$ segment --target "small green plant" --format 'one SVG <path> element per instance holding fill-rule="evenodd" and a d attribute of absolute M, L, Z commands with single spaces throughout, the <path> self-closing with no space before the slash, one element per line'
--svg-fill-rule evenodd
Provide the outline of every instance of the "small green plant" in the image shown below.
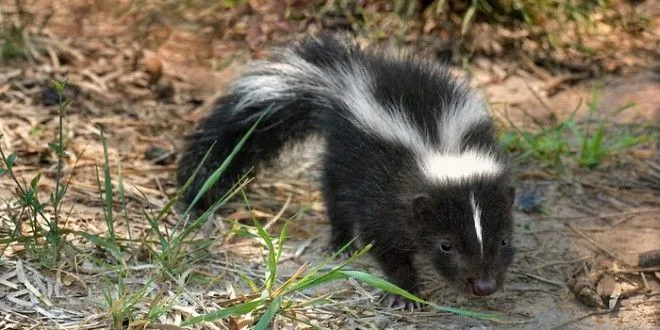
<path fill-rule="evenodd" d="M 0 34 L 0 39 L 4 39 L 4 43 L 2 45 L 1 55 L 0 60 L 9 60 L 17 58 L 26 58 L 27 54 L 25 42 L 23 34 L 23 28 L 21 27 L 12 26 Z"/>
<path fill-rule="evenodd" d="M 102 129 L 100 129 L 100 137 L 103 148 L 104 159 L 103 166 L 103 181 L 101 178 L 98 165 L 95 167 L 96 173 L 96 180 L 100 199 L 103 203 L 103 216 L 107 230 L 107 237 L 80 231 L 76 233 L 91 242 L 97 247 L 107 252 L 116 261 L 126 267 L 126 261 L 121 251 L 127 249 L 120 243 L 121 239 L 116 235 L 115 226 L 115 219 L 113 210 L 115 198 L 108 154 L 107 142 Z M 129 237 L 128 242 L 132 244 L 130 237 L 130 223 L 126 209 L 126 201 L 123 194 L 124 189 L 120 170 L 120 179 L 119 183 L 120 199 L 127 228 Z"/>
<path fill-rule="evenodd" d="M 286 238 L 289 221 L 284 224 L 277 239 L 272 238 L 260 224 L 256 222 L 252 227 L 242 226 L 243 230 L 239 230 L 241 235 L 253 237 L 260 240 L 267 250 L 264 260 L 267 270 L 264 276 L 263 284 L 259 285 L 245 275 L 243 279 L 253 292 L 244 296 L 248 301 L 185 320 L 181 325 L 186 326 L 194 325 L 201 322 L 211 321 L 237 315 L 251 314 L 260 315 L 253 329 L 267 329 L 277 315 L 292 319 L 296 319 L 294 315 L 287 311 L 306 306 L 317 304 L 327 300 L 327 296 L 305 300 L 297 299 L 296 295 L 306 290 L 326 284 L 330 282 L 352 278 L 391 294 L 399 295 L 416 302 L 429 305 L 438 310 L 475 318 L 492 320 L 499 319 L 496 315 L 437 305 L 423 300 L 392 284 L 374 275 L 360 271 L 348 269 L 347 267 L 370 250 L 371 245 L 366 246 L 347 259 L 331 267 L 329 265 L 353 242 L 351 242 L 313 268 L 305 262 L 296 272 L 284 281 L 278 281 L 278 266 Z"/>
<path fill-rule="evenodd" d="M 49 149 L 53 151 L 57 159 L 55 189 L 50 195 L 48 201 L 41 201 L 39 195 L 39 182 L 42 174 L 37 174 L 28 185 L 23 184 L 15 174 L 13 170 L 17 158 L 15 153 L 6 154 L 0 146 L 0 155 L 2 162 L 0 168 L 0 176 L 7 175 L 12 179 L 15 184 L 16 197 L 19 205 L 18 210 L 8 214 L 15 224 L 15 230 L 5 242 L 21 241 L 29 252 L 48 268 L 54 266 L 58 263 L 63 246 L 67 243 L 65 236 L 69 231 L 63 229 L 65 222 L 61 215 L 62 203 L 70 182 L 64 183 L 62 172 L 64 161 L 68 156 L 64 150 L 63 123 L 70 101 L 63 96 L 66 86 L 66 81 L 62 82 L 54 81 L 53 83 L 59 97 L 58 114 L 59 123 L 56 141 L 48 144 Z M 31 236 L 22 236 L 21 232 L 22 224 L 26 217 L 31 231 Z M 52 210 L 52 217 L 45 215 Z"/>
<path fill-rule="evenodd" d="M 212 215 L 239 191 L 248 181 L 244 179 L 240 180 L 232 189 L 213 204 L 210 208 L 194 219 L 191 224 L 187 222 L 195 205 L 202 197 L 219 179 L 230 163 L 246 142 L 261 121 L 264 115 L 262 115 L 241 139 L 219 167 L 208 177 L 193 200 L 183 214 L 180 220 L 170 232 L 166 228 L 163 232 L 158 225 L 162 219 L 166 216 L 189 188 L 211 151 L 213 145 L 207 152 L 189 179 L 171 200 L 156 214 L 143 213 L 150 224 L 152 233 L 157 238 L 157 244 L 148 246 L 154 258 L 167 276 L 176 276 L 189 269 L 190 265 L 205 258 L 205 251 L 212 244 L 212 240 L 195 239 L 203 225 L 208 219 Z"/>
<path fill-rule="evenodd" d="M 539 25 L 546 20 L 563 16 L 567 17 L 572 20 L 584 23 L 588 23 L 587 17 L 591 11 L 598 7 L 602 8 L 607 7 L 607 1 L 573 0 L 500 0 L 493 1 L 481 0 L 471 0 L 463 18 L 461 31 L 463 35 L 468 31 L 476 16 L 480 16 L 490 21 L 502 23 L 520 21 L 528 25 Z M 436 11 L 441 11 L 448 1 L 438 1 Z"/>
<path fill-rule="evenodd" d="M 168 311 L 175 302 L 174 299 L 164 299 L 161 294 L 153 298 L 148 310 L 141 318 L 137 305 L 143 304 L 147 297 L 147 290 L 152 283 L 149 282 L 136 292 L 130 293 L 124 279 L 127 275 L 126 264 L 121 252 L 123 248 L 119 242 L 124 240 L 117 237 L 114 228 L 113 202 L 115 198 L 110 170 L 106 140 L 101 130 L 101 141 L 104 150 L 103 181 L 97 167 L 97 182 L 101 199 L 104 201 L 104 217 L 108 231 L 108 237 L 81 232 L 77 233 L 105 251 L 122 264 L 122 269 L 118 272 L 119 282 L 112 286 L 112 291 L 104 290 L 105 307 L 114 329 L 124 329 L 127 324 L 131 326 L 146 326 Z M 187 182 L 168 203 L 155 214 L 143 210 L 143 214 L 150 224 L 152 233 L 156 238 L 155 242 L 144 242 L 152 254 L 153 260 L 160 266 L 161 274 L 173 279 L 189 270 L 191 266 L 207 257 L 206 249 L 212 244 L 211 240 L 194 239 L 204 221 L 239 190 L 235 188 L 189 225 L 183 223 L 191 209 L 187 210 L 182 219 L 171 232 L 166 229 L 160 230 L 159 223 L 167 215 L 189 187 L 210 153 L 210 149 Z M 198 194 L 197 199 L 216 181 L 258 124 L 258 121 L 244 137 L 215 173 L 208 178 L 205 185 Z M 125 202 L 123 182 L 120 165 L 119 196 L 122 202 L 124 218 L 129 223 Z"/>
<path fill-rule="evenodd" d="M 401 21 L 396 37 L 396 46 L 401 47 L 404 43 L 406 34 L 408 30 L 410 20 L 412 19 L 416 9 L 417 1 L 411 0 L 397 0 L 394 6 L 393 11 L 396 16 L 400 17 Z"/>
<path fill-rule="evenodd" d="M 126 282 L 123 274 L 119 273 L 119 277 L 114 284 L 108 280 L 102 289 L 102 295 L 101 308 L 105 311 L 113 329 L 140 328 L 145 328 L 152 324 L 157 322 L 160 317 L 170 311 L 172 307 L 180 297 L 179 295 L 165 296 L 161 291 L 152 296 L 152 292 L 155 288 L 153 280 L 148 280 L 136 290 L 132 290 Z"/>
<path fill-rule="evenodd" d="M 103 307 L 106 311 L 111 322 L 113 329 L 125 329 L 128 323 L 137 319 L 138 305 L 143 303 L 147 296 L 148 290 L 153 283 L 149 280 L 138 290 L 131 293 L 128 287 L 124 280 L 123 276 L 119 276 L 118 283 L 114 284 L 110 284 L 102 288 L 103 301 L 104 305 Z M 109 285 L 110 289 L 107 288 Z"/>
<path fill-rule="evenodd" d="M 593 169 L 597 167 L 608 157 L 622 150 L 650 141 L 653 137 L 646 134 L 636 134 L 632 132 L 619 132 L 612 130 L 608 132 L 607 122 L 601 117 L 596 115 L 598 91 L 595 91 L 588 105 L 589 109 L 589 117 L 586 124 L 579 124 L 575 117 L 579 104 L 567 119 L 549 127 L 538 125 L 539 130 L 534 132 L 521 130 L 511 123 L 513 129 L 504 133 L 500 138 L 500 143 L 507 149 L 515 153 L 517 161 L 523 161 L 530 158 L 538 159 L 543 166 L 561 171 L 565 166 L 567 161 L 573 161 L 579 166 Z M 614 111 L 615 116 L 635 105 L 628 104 Z"/>
<path fill-rule="evenodd" d="M 577 161 L 580 166 L 591 168 L 595 168 L 600 165 L 606 157 L 618 151 L 649 141 L 651 137 L 647 135 L 633 135 L 629 133 L 617 134 L 608 134 L 605 121 L 598 117 L 596 125 L 587 124 L 584 133 L 580 130 L 576 121 L 572 118 L 566 121 L 566 127 L 570 130 L 577 142 L 579 149 Z M 593 118 L 596 114 L 598 92 L 592 94 L 592 99 L 589 103 L 589 118 Z M 625 105 L 616 111 L 614 115 L 618 114 L 635 105 L 633 102 Z"/>

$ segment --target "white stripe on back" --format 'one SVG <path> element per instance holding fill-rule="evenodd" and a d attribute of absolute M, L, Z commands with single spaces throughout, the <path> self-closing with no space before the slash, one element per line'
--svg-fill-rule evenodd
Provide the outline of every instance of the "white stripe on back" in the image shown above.
<path fill-rule="evenodd" d="M 445 105 L 445 109 L 443 109 L 441 117 L 438 121 L 438 129 L 440 136 L 441 149 L 448 151 L 457 151 L 460 146 L 466 132 L 476 125 L 490 119 L 490 115 L 488 111 L 487 105 L 480 96 L 473 92 L 469 92 L 466 96 L 466 100 L 454 100 L 453 104 Z"/>
<path fill-rule="evenodd" d="M 324 103 L 328 100 L 335 100 L 343 103 L 350 112 L 350 121 L 355 125 L 388 141 L 403 145 L 414 153 L 419 167 L 424 176 L 434 182 L 442 184 L 465 180 L 477 176 L 495 176 L 503 170 L 503 165 L 492 155 L 486 151 L 474 150 L 460 151 L 461 143 L 466 132 L 482 121 L 489 120 L 489 115 L 486 104 L 476 93 L 471 92 L 464 94 L 467 99 L 451 100 L 446 104 L 438 104 L 440 116 L 437 121 L 440 146 L 433 146 L 424 132 L 413 123 L 405 109 L 389 109 L 376 99 L 374 92 L 375 84 L 373 76 L 363 64 L 353 59 L 330 68 L 321 68 L 307 61 L 290 49 L 281 49 L 271 61 L 259 61 L 230 86 L 230 91 L 242 95 L 233 110 L 238 112 L 253 105 L 262 104 L 272 100 L 290 97 L 301 91 L 312 92 L 320 96 L 312 101 Z M 254 116 L 260 116 L 256 110 Z"/>

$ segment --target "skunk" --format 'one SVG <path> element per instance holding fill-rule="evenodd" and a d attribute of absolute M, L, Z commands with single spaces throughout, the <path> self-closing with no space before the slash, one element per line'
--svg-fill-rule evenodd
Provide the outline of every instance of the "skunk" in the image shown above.
<path fill-rule="evenodd" d="M 291 46 L 274 50 L 266 60 L 256 62 L 241 76 L 232 83 L 209 117 L 202 121 L 198 131 L 190 135 L 179 164 L 178 181 L 183 186 L 209 149 L 213 148 L 183 200 L 189 204 L 210 174 L 218 167 L 257 120 L 262 120 L 221 177 L 195 207 L 204 209 L 224 195 L 237 180 L 253 167 L 273 160 L 285 145 L 315 134 L 324 139 L 321 186 L 331 228 L 331 247 L 337 250 L 357 236 L 364 242 L 374 243 L 371 252 L 390 281 L 409 292 L 419 293 L 419 280 L 412 258 L 417 254 L 427 257 L 442 275 L 477 296 L 493 294 L 502 284 L 506 269 L 512 262 L 514 250 L 510 240 L 513 231 L 512 206 L 514 198 L 508 157 L 496 142 L 493 122 L 485 102 L 466 82 L 454 77 L 446 66 L 405 55 L 389 55 L 377 50 L 360 48 L 350 37 L 332 35 L 321 35 L 307 38 Z M 399 297 L 390 303 L 407 308 L 411 302 Z"/>

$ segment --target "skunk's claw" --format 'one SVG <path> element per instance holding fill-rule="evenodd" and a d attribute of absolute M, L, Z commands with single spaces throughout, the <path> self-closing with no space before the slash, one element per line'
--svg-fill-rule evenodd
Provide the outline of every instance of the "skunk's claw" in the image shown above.
<path fill-rule="evenodd" d="M 412 312 L 416 310 L 421 310 L 422 307 L 420 303 L 415 301 L 410 300 L 401 296 L 387 293 L 385 296 L 385 303 L 387 307 L 397 310 L 406 310 Z"/>

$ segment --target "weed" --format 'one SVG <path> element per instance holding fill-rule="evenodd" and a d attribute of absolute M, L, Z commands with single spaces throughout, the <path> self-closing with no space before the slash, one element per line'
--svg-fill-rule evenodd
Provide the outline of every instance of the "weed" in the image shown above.
<path fill-rule="evenodd" d="M 221 1 L 220 2 L 222 7 L 227 8 L 234 8 L 240 5 L 243 5 L 248 2 L 245 0 L 223 0 Z"/>
<path fill-rule="evenodd" d="M 166 275 L 171 276 L 176 276 L 181 274 L 189 268 L 190 264 L 197 262 L 205 257 L 204 251 L 212 244 L 211 240 L 199 240 L 195 238 L 202 226 L 208 219 L 212 215 L 230 199 L 246 184 L 248 180 L 242 180 L 204 212 L 188 225 L 187 221 L 195 205 L 210 188 L 219 179 L 230 163 L 246 142 L 263 118 L 263 114 L 241 139 L 219 167 L 208 177 L 191 203 L 182 215 L 183 220 L 178 222 L 171 232 L 167 231 L 161 232 L 158 224 L 171 210 L 191 185 L 201 167 L 205 162 L 213 147 L 213 145 L 207 152 L 189 179 L 177 193 L 175 197 L 162 208 L 158 214 L 154 215 L 143 212 L 150 225 L 152 234 L 156 236 L 158 242 L 157 247 L 149 246 L 155 261 L 159 264 Z"/>
<path fill-rule="evenodd" d="M 102 290 L 104 304 L 103 308 L 107 310 L 108 317 L 111 319 L 113 329 L 126 329 L 126 323 L 135 320 L 137 316 L 136 313 L 138 309 L 137 305 L 142 303 L 145 299 L 152 284 L 151 280 L 146 283 L 138 290 L 134 292 L 129 292 L 129 289 L 122 276 L 120 276 L 118 282 L 119 283 L 109 285 L 111 290 L 108 290 L 106 285 Z"/>
<path fill-rule="evenodd" d="M 374 275 L 360 271 L 347 269 L 347 266 L 366 253 L 372 246 L 368 245 L 345 260 L 331 267 L 329 266 L 352 242 L 348 244 L 313 268 L 309 264 L 305 263 L 287 279 L 282 282 L 278 281 L 278 266 L 286 238 L 289 221 L 285 222 L 277 239 L 272 238 L 257 221 L 252 227 L 242 226 L 241 235 L 253 237 L 260 240 L 267 250 L 264 260 L 267 270 L 264 276 L 263 284 L 259 286 L 246 276 L 242 276 L 253 292 L 244 296 L 247 301 L 185 320 L 182 325 L 191 325 L 237 315 L 244 315 L 249 313 L 260 315 L 253 329 L 267 329 L 274 319 L 278 315 L 299 321 L 290 310 L 315 304 L 327 299 L 327 297 L 315 298 L 308 300 L 302 300 L 296 299 L 296 295 L 306 290 L 326 284 L 330 282 L 351 278 L 362 282 L 388 293 L 395 294 L 420 303 L 429 305 L 439 311 L 449 312 L 465 316 L 492 320 L 498 317 L 492 314 L 476 312 L 438 305 L 423 300 L 392 284 Z"/>
<path fill-rule="evenodd" d="M 516 161 L 522 161 L 532 158 L 537 159 L 543 166 L 560 171 L 564 169 L 567 161 L 574 162 L 579 166 L 591 169 L 597 168 L 607 158 L 622 150 L 650 141 L 653 137 L 647 134 L 637 134 L 633 132 L 608 131 L 607 121 L 597 114 L 597 100 L 599 93 L 595 90 L 589 103 L 589 116 L 586 124 L 579 124 L 575 118 L 575 114 L 580 104 L 572 114 L 562 121 L 549 127 L 538 125 L 539 130 L 534 132 L 530 131 L 522 131 L 510 122 L 512 130 L 504 132 L 500 138 L 500 142 L 505 148 L 514 153 Z M 613 114 L 615 116 L 629 108 L 634 107 L 633 102 L 617 109 Z"/>
<path fill-rule="evenodd" d="M 107 237 L 87 233 L 78 230 L 77 234 L 83 237 L 94 244 L 94 245 L 110 254 L 116 261 L 125 266 L 126 262 L 122 253 L 122 247 L 119 243 L 114 226 L 114 215 L 113 211 L 114 203 L 114 196 L 112 180 L 108 155 L 107 143 L 102 128 L 100 134 L 101 143 L 103 147 L 104 160 L 103 167 L 103 182 L 101 181 L 99 171 L 98 164 L 95 168 L 97 185 L 99 194 L 99 198 L 103 201 L 103 213 L 108 235 Z M 123 191 L 123 182 L 120 180 L 120 191 Z M 125 199 L 120 199 L 125 210 Z"/>
<path fill-rule="evenodd" d="M 4 41 L 2 48 L 0 59 L 5 60 L 9 60 L 17 58 L 25 58 L 27 55 L 24 37 L 23 36 L 23 29 L 19 27 L 12 26 L 6 32 L 0 33 L 0 37 L 5 40 Z"/>
<path fill-rule="evenodd" d="M 64 150 L 63 125 L 63 120 L 70 102 L 64 96 L 65 82 L 53 82 L 59 96 L 58 116 L 59 122 L 57 141 L 49 144 L 49 149 L 53 151 L 57 159 L 56 174 L 56 184 L 55 191 L 51 193 L 47 202 L 42 202 L 39 198 L 39 182 L 42 174 L 37 174 L 28 185 L 22 184 L 13 171 L 17 158 L 16 153 L 6 154 L 0 146 L 0 155 L 2 162 L 0 169 L 0 176 L 7 175 L 12 179 L 15 184 L 16 197 L 18 202 L 18 209 L 9 215 L 15 225 L 15 229 L 8 241 L 20 240 L 25 245 L 27 251 L 39 260 L 44 266 L 51 267 L 58 263 L 62 248 L 66 241 L 64 236 L 70 232 L 63 230 L 64 221 L 61 217 L 61 206 L 69 185 L 63 182 L 62 173 L 64 159 L 68 157 Z M 31 230 L 31 236 L 21 236 L 22 223 L 26 217 Z M 52 217 L 46 215 L 48 208 L 52 208 Z"/>
<path fill-rule="evenodd" d="M 132 290 L 125 281 L 125 276 L 121 273 L 115 284 L 109 281 L 102 287 L 102 295 L 101 308 L 105 311 L 113 329 L 119 329 L 148 328 L 149 325 L 157 322 L 159 318 L 169 312 L 174 304 L 178 301 L 181 295 L 166 296 L 161 292 L 156 293 L 153 297 L 149 297 L 157 287 L 152 280 L 148 280 L 136 290 Z"/>
<path fill-rule="evenodd" d="M 401 21 L 398 31 L 396 35 L 396 40 L 397 46 L 401 47 L 404 44 L 409 24 L 409 22 L 412 18 L 416 9 L 417 1 L 411 0 L 397 0 L 394 6 L 393 11 L 396 16 L 400 17 Z"/>
<path fill-rule="evenodd" d="M 539 1 L 535 0 L 500 0 L 496 1 L 476 0 L 472 0 L 463 17 L 462 28 L 461 30 L 464 35 L 468 31 L 471 24 L 475 17 L 479 16 L 491 21 L 501 23 L 509 23 L 519 20 L 528 25 L 539 25 L 546 20 L 563 16 L 567 17 L 572 20 L 584 23 L 588 23 L 587 17 L 592 10 L 599 7 L 603 8 L 608 6 L 606 1 L 574 0 L 543 0 Z M 439 1 L 438 6 L 444 6 L 447 1 Z"/>

